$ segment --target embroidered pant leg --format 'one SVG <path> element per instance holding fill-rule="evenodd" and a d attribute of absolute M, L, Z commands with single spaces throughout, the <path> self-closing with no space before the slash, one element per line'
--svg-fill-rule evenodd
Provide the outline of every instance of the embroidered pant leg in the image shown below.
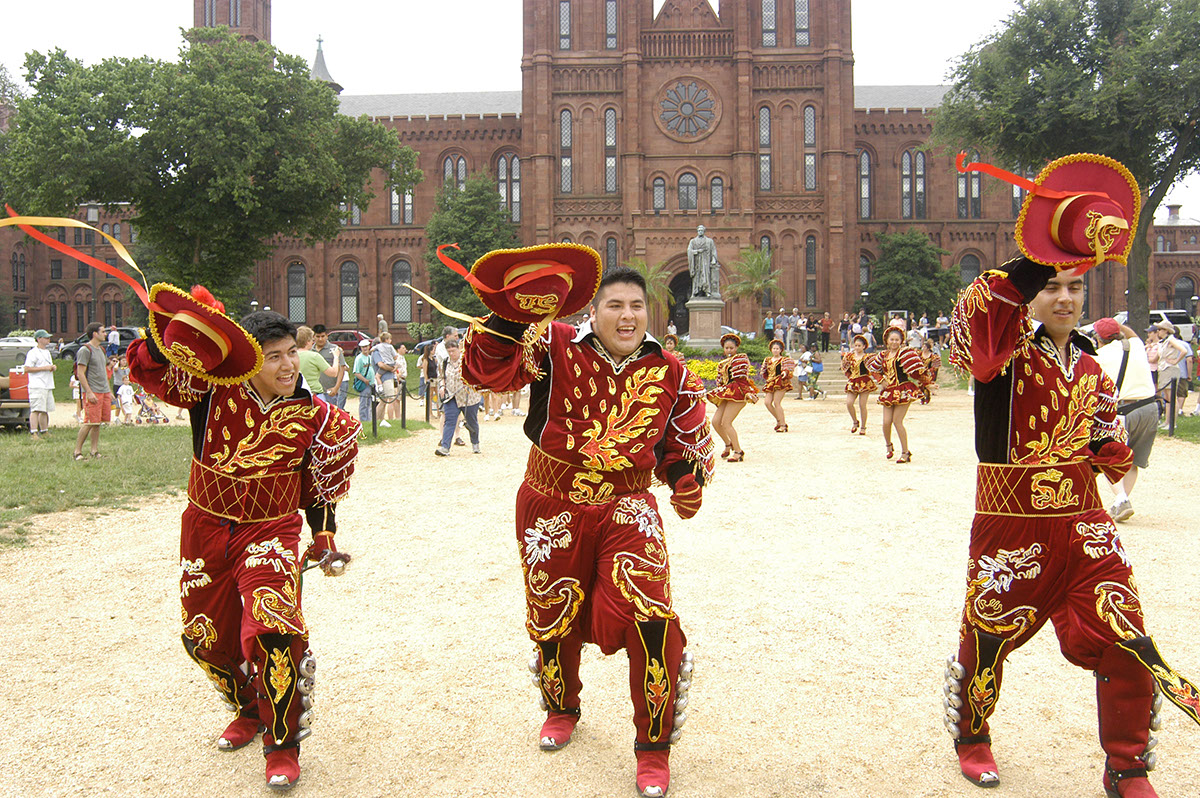
<path fill-rule="evenodd" d="M 639 621 L 626 633 L 626 647 L 630 662 L 630 689 L 634 712 L 634 723 L 636 731 L 635 746 L 636 750 L 660 750 L 668 748 L 674 724 L 679 670 L 685 643 L 677 618 Z"/>
<path fill-rule="evenodd" d="M 180 589 L 183 626 L 182 641 L 188 655 L 207 675 L 227 703 L 235 707 L 241 717 L 256 717 L 255 693 L 242 651 L 240 639 L 242 604 L 234 573 L 237 559 L 229 557 L 230 523 L 206 513 L 189 504 L 183 512 L 180 545 L 181 568 Z"/>
<path fill-rule="evenodd" d="M 961 742 L 986 738 L 989 732 L 987 720 L 995 710 L 1003 677 L 1003 664 L 1007 655 L 1031 638 L 1048 619 L 1061 600 L 1061 580 L 1066 560 L 1065 548 L 1054 544 L 1058 519 L 992 516 L 977 514 L 972 526 L 967 586 L 957 659 L 965 671 L 959 687 L 962 704 L 958 728 Z"/>

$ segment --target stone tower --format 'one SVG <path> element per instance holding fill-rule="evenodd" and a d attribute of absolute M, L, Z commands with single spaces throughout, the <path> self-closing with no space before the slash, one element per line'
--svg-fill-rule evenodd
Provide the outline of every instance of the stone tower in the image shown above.
<path fill-rule="evenodd" d="M 228 26 L 235 33 L 250 41 L 271 42 L 271 0 L 194 0 L 194 27 L 213 27 L 221 25 Z"/>

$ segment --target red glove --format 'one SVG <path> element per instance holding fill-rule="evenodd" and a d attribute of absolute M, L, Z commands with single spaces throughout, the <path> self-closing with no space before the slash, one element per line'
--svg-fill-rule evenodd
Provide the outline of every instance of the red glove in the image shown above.
<path fill-rule="evenodd" d="M 693 474 L 685 474 L 675 483 L 670 502 L 681 519 L 690 519 L 698 512 L 702 503 L 702 488 L 696 481 Z"/>
<path fill-rule="evenodd" d="M 347 553 L 338 551 L 334 542 L 334 535 L 329 532 L 319 532 L 314 535 L 314 542 L 309 546 L 304 555 L 304 560 L 316 563 L 326 576 L 340 576 L 352 557 Z"/>
<path fill-rule="evenodd" d="M 1093 470 L 1101 473 L 1111 482 L 1115 484 L 1123 478 L 1133 465 L 1133 451 L 1125 444 L 1114 441 L 1107 441 L 1090 459 Z"/>

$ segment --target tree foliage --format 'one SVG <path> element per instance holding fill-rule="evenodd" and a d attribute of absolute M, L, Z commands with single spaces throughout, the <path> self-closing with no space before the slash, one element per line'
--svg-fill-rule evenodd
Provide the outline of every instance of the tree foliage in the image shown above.
<path fill-rule="evenodd" d="M 373 195 L 367 185 L 374 169 L 382 170 L 385 185 L 403 192 L 421 180 L 414 151 L 400 145 L 395 134 L 365 118 L 353 119 L 339 115 L 337 98 L 327 86 L 311 79 L 305 62 L 261 42 L 246 42 L 220 27 L 188 30 L 178 64 L 142 59 L 109 59 L 88 68 L 61 51 L 28 54 L 25 65 L 32 95 L 20 101 L 6 152 L 0 154 L 0 182 L 14 207 L 24 214 L 73 215 L 80 203 L 133 203 L 139 242 L 153 246 L 158 255 L 151 271 L 183 286 L 200 281 L 235 306 L 250 290 L 253 264 L 270 253 L 274 236 L 294 236 L 310 241 L 332 238 L 339 232 L 343 215 L 339 202 L 366 207 Z"/>
<path fill-rule="evenodd" d="M 772 266 L 771 251 L 752 247 L 747 247 L 740 250 L 738 258 L 728 265 L 733 279 L 724 287 L 724 293 L 734 299 L 753 298 L 755 308 L 760 308 L 764 294 L 773 294 L 778 290 L 780 271 Z"/>
<path fill-rule="evenodd" d="M 483 315 L 488 311 L 464 279 L 441 263 L 436 252 L 438 246 L 457 242 L 459 249 L 448 249 L 443 253 L 468 269 L 482 256 L 495 249 L 513 248 L 519 246 L 518 230 L 506 208 L 501 205 L 493 179 L 485 173 L 475 173 L 468 178 L 461 192 L 451 180 L 438 193 L 436 208 L 424 230 L 429 245 L 424 258 L 429 270 L 431 295 L 449 309 L 474 315 Z M 438 312 L 435 317 L 440 324 L 461 324 Z"/>
<path fill-rule="evenodd" d="M 624 265 L 642 274 L 646 281 L 646 287 L 648 306 L 666 312 L 674 302 L 674 297 L 670 290 L 669 285 L 671 277 L 670 273 L 665 267 L 665 262 L 661 262 L 651 265 L 643 258 L 635 257 L 628 260 Z"/>
<path fill-rule="evenodd" d="M 960 58 L 954 72 L 954 86 L 935 115 L 934 143 L 955 148 L 978 146 L 1001 164 L 1037 167 L 1057 157 L 1079 151 L 1105 154 L 1127 165 L 1148 197 L 1141 211 L 1135 245 L 1128 265 L 1129 309 L 1135 329 L 1145 326 L 1148 313 L 1148 242 L 1144 234 L 1171 185 L 1200 167 L 1200 145 L 1196 130 L 1200 106 L 1200 0 L 1023 0 L 1002 30 L 979 43 Z"/>
<path fill-rule="evenodd" d="M 880 257 L 874 264 L 871 282 L 866 287 L 869 296 L 861 303 L 871 315 L 881 318 L 889 310 L 906 310 L 917 316 L 951 309 L 961 286 L 960 276 L 954 271 L 943 268 L 941 257 L 950 253 L 935 246 L 926 234 L 918 230 L 911 229 L 900 233 L 881 233 L 877 236 L 880 246 Z"/>

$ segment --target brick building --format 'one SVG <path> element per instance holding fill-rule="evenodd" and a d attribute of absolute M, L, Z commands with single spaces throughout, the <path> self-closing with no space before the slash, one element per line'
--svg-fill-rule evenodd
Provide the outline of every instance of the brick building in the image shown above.
<path fill-rule="evenodd" d="M 370 208 L 347 208 L 345 228 L 337 238 L 313 246 L 282 238 L 270 260 L 257 265 L 255 300 L 302 321 L 371 330 L 380 312 L 398 331 L 427 310 L 401 284 L 428 285 L 423 226 L 433 211 L 437 190 L 481 170 L 495 179 L 499 196 L 527 243 L 566 239 L 596 247 L 608 266 L 636 257 L 667 264 L 676 297 L 688 297 L 685 245 L 703 223 L 726 267 L 744 246 L 769 248 L 782 277 L 779 295 L 764 299 L 764 307 L 844 312 L 869 288 L 877 233 L 917 227 L 950 253 L 944 262 L 967 278 L 1000 263 L 1017 252 L 1011 233 L 1022 195 L 999 181 L 957 175 L 950 157 L 922 152 L 931 132 L 930 110 L 939 105 L 945 86 L 854 86 L 848 0 L 724 0 L 719 16 L 706 0 L 667 0 L 655 15 L 652 0 L 523 0 L 522 92 L 362 95 L 340 92 L 319 42 L 312 74 L 339 92 L 343 113 L 376 119 L 418 152 L 425 179 L 410 196 L 389 196 L 380 183 Z M 109 282 L 93 285 L 73 263 L 54 273 L 43 249 L 0 232 L 0 250 L 25 259 L 25 272 L 14 260 L 14 299 L 29 307 L 27 326 L 57 324 L 65 338 L 77 333 L 79 319 L 115 320 L 130 309 L 105 304 Z M 1200 272 L 1199 229 L 1178 222 L 1150 230 L 1155 305 L 1174 306 L 1194 294 Z M 270 40 L 270 0 L 194 0 L 196 25 L 228 25 L 249 38 Z M 1124 309 L 1125 274 L 1121 268 L 1090 271 L 1088 318 Z M 724 324 L 756 330 L 763 310 L 743 301 L 726 303 Z M 686 330 L 684 303 L 676 302 L 676 324 Z"/>

